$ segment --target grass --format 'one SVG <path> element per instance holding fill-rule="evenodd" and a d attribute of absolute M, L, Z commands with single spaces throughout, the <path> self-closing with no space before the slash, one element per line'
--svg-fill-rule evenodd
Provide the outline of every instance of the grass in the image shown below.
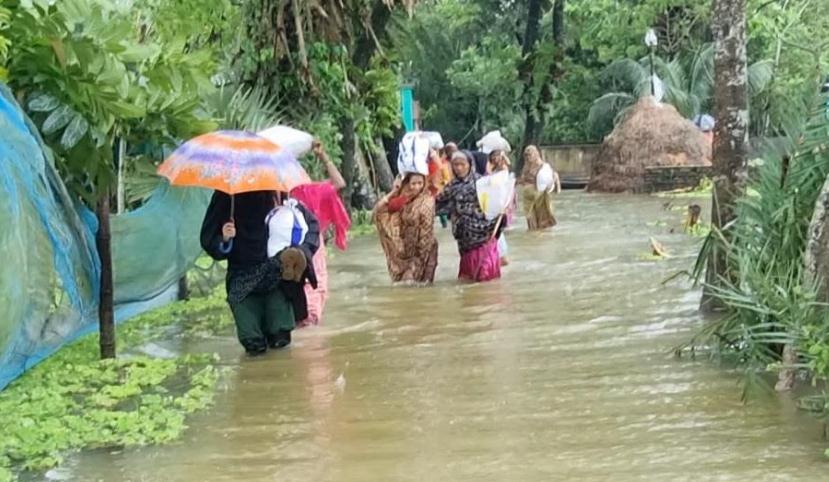
<path fill-rule="evenodd" d="M 352 238 L 373 234 L 377 231 L 372 219 L 372 212 L 368 210 L 359 210 L 352 213 L 352 225 L 349 231 L 349 236 Z"/>
<path fill-rule="evenodd" d="M 185 355 L 169 359 L 161 359 L 132 354 L 140 344 L 170 335 L 176 328 L 183 335 L 209 334 L 228 329 L 232 324 L 221 290 L 215 290 L 210 296 L 176 303 L 140 316 L 118 327 L 118 343 L 122 356 L 114 360 L 98 360 L 98 334 L 87 336 L 66 347 L 22 376 L 0 393 L 0 425 L 4 428 L 0 441 L 0 482 L 14 481 L 20 471 L 44 471 L 60 465 L 68 454 L 83 449 L 138 446 L 167 443 L 180 437 L 185 429 L 187 416 L 211 405 L 218 374 L 216 367 L 217 356 L 210 354 Z"/>

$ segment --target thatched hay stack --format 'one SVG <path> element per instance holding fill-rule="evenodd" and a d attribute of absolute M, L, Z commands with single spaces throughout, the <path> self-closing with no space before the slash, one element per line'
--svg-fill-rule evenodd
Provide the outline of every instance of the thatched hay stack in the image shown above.
<path fill-rule="evenodd" d="M 658 166 L 662 167 L 677 166 L 705 166 L 711 164 L 711 146 L 700 130 L 690 121 L 682 117 L 672 105 L 657 102 L 651 97 L 644 97 L 634 105 L 604 141 L 592 164 L 590 181 L 587 187 L 589 191 L 600 192 L 641 192 L 644 188 L 644 176 L 646 167 Z"/>

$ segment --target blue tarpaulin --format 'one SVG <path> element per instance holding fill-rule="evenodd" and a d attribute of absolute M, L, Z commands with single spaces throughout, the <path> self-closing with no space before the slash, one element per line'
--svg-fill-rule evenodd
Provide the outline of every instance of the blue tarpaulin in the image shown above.
<path fill-rule="evenodd" d="M 5 255 L 0 270 L 0 389 L 65 344 L 97 328 L 100 268 L 94 237 L 97 227 L 95 216 L 68 193 L 35 127 L 24 114 L 7 88 L 0 83 L 0 206 L 0 251 Z M 176 299 L 178 281 L 201 253 L 198 237 L 200 223 L 211 193 L 200 189 L 178 189 L 161 182 L 149 201 L 137 210 L 112 218 L 112 243 L 115 287 L 116 319 L 120 321 Z"/>

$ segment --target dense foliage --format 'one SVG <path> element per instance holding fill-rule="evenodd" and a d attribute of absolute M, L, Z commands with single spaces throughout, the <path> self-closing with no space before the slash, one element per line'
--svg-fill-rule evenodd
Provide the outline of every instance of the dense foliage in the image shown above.
<path fill-rule="evenodd" d="M 668 100 L 688 116 L 701 111 L 710 113 L 711 61 L 710 1 L 676 0 L 566 0 L 563 34 L 558 43 L 555 39 L 554 1 L 542 2 L 539 39 L 529 56 L 531 76 L 521 71 L 529 67 L 521 52 L 528 2 L 503 2 L 488 0 L 433 0 L 419 4 L 413 19 L 399 27 L 397 47 L 404 74 L 417 83 L 416 95 L 421 102 L 426 127 L 443 132 L 447 138 L 467 141 L 489 129 L 501 128 L 513 143 L 520 143 L 525 126 L 521 83 L 531 83 L 530 95 L 537 104 L 535 113 L 542 119 L 541 143 L 595 142 L 612 129 L 614 116 L 634 98 L 650 90 L 641 88 L 644 75 L 649 75 L 648 50 L 643 41 L 647 28 L 655 28 L 660 43 L 656 49 L 657 73 L 669 87 Z M 752 103 L 752 132 L 756 135 L 780 135 L 787 120 L 804 111 L 829 57 L 821 34 L 829 27 L 829 3 L 811 0 L 748 1 L 749 32 L 748 51 L 755 88 Z"/>
<path fill-rule="evenodd" d="M 706 257 L 716 249 L 726 251 L 729 274 L 715 290 L 715 296 L 727 306 L 726 314 L 709 323 L 692 341 L 691 345 L 712 348 L 718 353 L 733 359 L 744 366 L 751 382 L 764 382 L 762 374 L 777 371 L 781 366 L 783 346 L 793 344 L 802 357 L 802 368 L 808 368 L 815 382 L 829 380 L 829 333 L 827 329 L 825 305 L 819 303 L 815 281 L 807 272 L 806 255 L 810 225 L 819 195 L 829 172 L 829 123 L 822 109 L 803 126 L 789 133 L 785 144 L 767 148 L 763 156 L 754 162 L 754 172 L 749 182 L 747 193 L 737 204 L 737 221 L 728 228 L 727 238 L 714 231 L 708 238 L 697 265 L 699 276 Z M 819 410 L 829 417 L 829 404 L 821 401 Z M 746 387 L 757 386 L 750 382 Z"/>

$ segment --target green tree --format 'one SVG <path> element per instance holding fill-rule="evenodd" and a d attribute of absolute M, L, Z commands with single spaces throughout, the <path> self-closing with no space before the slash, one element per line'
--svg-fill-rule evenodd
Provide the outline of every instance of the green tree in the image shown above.
<path fill-rule="evenodd" d="M 687 62 L 677 58 L 667 62 L 658 57 L 654 57 L 654 71 L 663 83 L 665 91 L 664 102 L 671 104 L 686 118 L 691 118 L 695 115 L 712 112 L 712 93 L 714 82 L 714 54 L 713 45 L 706 45 Z M 610 131 L 618 118 L 642 96 L 650 95 L 650 61 L 648 56 L 636 61 L 629 59 L 622 59 L 612 62 L 603 72 L 604 81 L 612 90 L 593 101 L 586 121 L 593 134 L 601 138 Z M 759 96 L 767 89 L 773 77 L 773 63 L 768 60 L 761 60 L 754 63 L 748 67 L 748 89 L 751 97 Z"/>
<path fill-rule="evenodd" d="M 399 123 L 397 81 L 393 66 L 383 58 L 388 41 L 388 33 L 395 11 L 410 11 L 414 2 L 385 2 L 380 0 L 333 3 L 324 8 L 302 0 L 284 2 L 273 0 L 260 0 L 246 3 L 243 8 L 244 32 L 236 57 L 234 71 L 245 85 L 262 87 L 268 95 L 277 98 L 280 108 L 294 124 L 325 132 L 337 130 L 342 158 L 342 173 L 348 184 L 342 193 L 348 205 L 358 179 L 357 162 L 358 151 L 369 153 L 375 151 L 376 137 L 383 134 L 390 135 Z M 389 172 L 389 165 L 374 163 L 375 170 Z"/>
<path fill-rule="evenodd" d="M 109 232 L 110 198 L 115 175 L 114 158 L 116 138 L 134 135 L 171 140 L 213 128 L 215 124 L 199 115 L 199 94 L 210 87 L 205 68 L 210 57 L 198 52 L 187 53 L 183 43 L 163 45 L 154 42 L 134 27 L 129 9 L 121 9 L 106 0 L 68 0 L 53 2 L 18 2 L 11 6 L 12 17 L 8 33 L 11 43 L 7 66 L 10 86 L 38 125 L 45 140 L 52 148 L 56 162 L 69 189 L 94 207 L 98 218 L 97 246 L 102 266 L 99 311 L 101 355 L 105 358 L 115 357 L 112 269 Z"/>

